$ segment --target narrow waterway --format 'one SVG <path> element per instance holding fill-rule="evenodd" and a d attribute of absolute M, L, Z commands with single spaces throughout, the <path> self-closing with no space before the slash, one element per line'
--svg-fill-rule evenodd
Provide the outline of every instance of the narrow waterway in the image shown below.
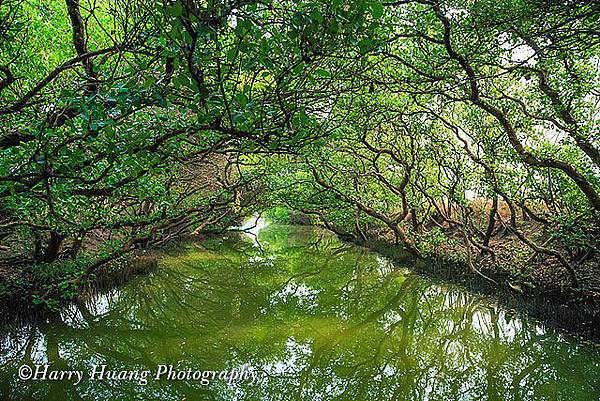
<path fill-rule="evenodd" d="M 236 233 L 182 246 L 159 257 L 157 270 L 110 291 L 101 291 L 63 309 L 57 318 L 17 323 L 0 328 L 0 399 L 5 400 L 183 400 L 560 400 L 600 400 L 600 351 L 594 346 L 556 332 L 516 312 L 501 308 L 493 301 L 417 275 L 364 248 L 346 244 L 319 228 L 260 224 L 251 234 Z M 51 379 L 48 372 L 84 372 L 81 381 L 74 375 Z M 38 380 L 31 380 L 24 365 L 38 370 Z"/>

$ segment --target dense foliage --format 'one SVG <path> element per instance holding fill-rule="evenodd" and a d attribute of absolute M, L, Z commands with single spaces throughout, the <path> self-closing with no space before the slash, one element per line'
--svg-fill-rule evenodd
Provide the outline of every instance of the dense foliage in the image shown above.
<path fill-rule="evenodd" d="M 76 260 L 81 278 L 110 259 L 141 244 L 161 242 L 185 232 L 226 225 L 240 215 L 281 204 L 313 216 L 335 232 L 358 239 L 386 230 L 413 255 L 425 256 L 454 229 L 459 231 L 470 258 L 472 246 L 484 254 L 495 254 L 490 242 L 499 222 L 537 255 L 548 255 L 569 271 L 572 284 L 578 284 L 576 264 L 598 254 L 596 239 L 600 201 L 600 161 L 598 120 L 600 43 L 599 6 L 591 1 L 408 0 L 393 2 L 354 0 L 314 1 L 189 0 L 161 1 L 137 0 L 0 0 L 0 250 L 7 259 L 43 264 Z M 537 223 L 534 236 L 523 229 L 524 220 Z"/>

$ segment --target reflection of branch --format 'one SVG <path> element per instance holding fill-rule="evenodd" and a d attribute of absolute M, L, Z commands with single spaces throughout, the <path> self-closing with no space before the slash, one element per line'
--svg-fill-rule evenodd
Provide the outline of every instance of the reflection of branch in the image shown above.
<path fill-rule="evenodd" d="M 254 238 L 254 243 L 262 254 L 264 253 L 264 249 L 261 244 L 259 240 L 259 234 L 251 231 L 258 227 L 259 220 L 262 218 L 262 212 L 261 212 L 257 214 L 256 213 L 256 217 L 252 226 L 244 228 L 240 227 L 235 227 L 227 228 L 226 231 L 236 232 L 240 232 L 250 236 Z"/>

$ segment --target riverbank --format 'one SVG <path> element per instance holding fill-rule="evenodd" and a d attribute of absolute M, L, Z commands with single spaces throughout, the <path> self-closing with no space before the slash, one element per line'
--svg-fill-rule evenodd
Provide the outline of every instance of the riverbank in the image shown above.
<path fill-rule="evenodd" d="M 427 257 L 417 260 L 383 235 L 372 235 L 365 241 L 351 241 L 347 238 L 340 239 L 360 245 L 385 256 L 424 276 L 459 285 L 469 291 L 494 297 L 506 307 L 525 311 L 531 316 L 555 328 L 594 342 L 600 342 L 600 294 L 596 291 L 597 279 L 600 275 L 597 260 L 588 260 L 584 266 L 578 269 L 578 273 L 583 275 L 580 288 L 574 289 L 569 286 L 568 273 L 552 258 L 539 259 L 525 269 L 520 268 L 529 256 L 520 242 L 508 235 L 494 237 L 496 255 L 474 255 L 473 260 L 478 272 L 469 269 L 465 261 L 466 251 L 459 240 L 446 242 L 436 247 Z M 70 271 L 48 265 L 12 267 L 0 264 L 0 310 L 14 309 L 14 304 L 40 309 L 35 303 L 39 296 L 51 285 L 57 286 L 78 274 L 76 270 Z M 125 283 L 133 278 L 153 271 L 157 265 L 157 252 L 152 249 L 139 249 L 103 267 L 79 288 L 62 288 L 58 298 L 50 303 L 57 307 L 91 288 L 109 288 Z"/>
<path fill-rule="evenodd" d="M 194 234 L 187 232 L 157 244 L 148 244 L 131 250 L 104 263 L 87 276 L 83 277 L 87 267 L 97 259 L 105 233 L 98 234 L 87 242 L 77 259 L 62 259 L 52 263 L 36 263 L 32 261 L 0 262 L 0 323 L 5 318 L 9 319 L 16 314 L 24 313 L 41 314 L 56 310 L 87 292 L 114 288 L 125 284 L 134 278 L 148 274 L 157 269 L 159 260 L 163 252 L 174 249 L 190 241 L 197 241 L 218 236 L 224 230 L 214 230 Z M 242 219 L 238 219 L 236 223 L 241 224 Z M 48 290 L 53 290 L 50 296 Z"/>
<path fill-rule="evenodd" d="M 420 274 L 443 281 L 457 284 L 469 291 L 493 297 L 507 307 L 525 311 L 531 316 L 559 330 L 600 343 L 600 257 L 590 248 L 573 268 L 578 278 L 578 287 L 573 289 L 569 272 L 556 257 L 534 252 L 509 229 L 498 223 L 491 236 L 487 252 L 481 252 L 473 246 L 468 250 L 460 227 L 450 227 L 412 235 L 417 239 L 421 257 L 417 258 L 405 250 L 402 244 L 395 244 L 393 233 L 385 228 L 373 228 L 362 231 L 360 236 L 345 232 L 329 221 L 329 228 L 335 232 L 341 240 L 364 246 L 410 268 Z M 301 213 L 290 213 L 281 210 L 272 217 L 293 224 L 316 224 L 310 217 Z M 529 238 L 534 238 L 544 231 L 543 227 L 534 221 L 518 220 L 519 230 Z M 567 250 L 560 250 L 564 254 L 568 254 Z"/>
<path fill-rule="evenodd" d="M 600 293 L 599 288 L 600 268 L 598 259 L 588 260 L 576 269 L 580 279 L 580 287 L 571 288 L 568 274 L 558 261 L 552 258 L 538 258 L 531 262 L 531 255 L 516 238 L 506 235 L 493 237 L 495 255 L 472 255 L 472 261 L 477 271 L 471 270 L 466 262 L 467 252 L 464 246 L 459 240 L 446 242 L 433 250 L 430 255 L 418 260 L 383 236 L 369 238 L 365 241 L 351 241 L 388 257 L 398 263 L 409 264 L 414 272 L 436 279 L 457 284 L 469 291 L 497 298 L 500 303 L 506 307 L 525 311 L 532 317 L 557 329 L 597 343 L 600 343 Z"/>
<path fill-rule="evenodd" d="M 0 311 L 6 312 L 1 315 L 5 317 L 16 312 L 39 312 L 45 309 L 55 309 L 59 307 L 92 288 L 106 289 L 115 287 L 126 283 L 133 278 L 150 273 L 157 268 L 157 254 L 155 249 L 139 249 L 112 261 L 101 267 L 90 277 L 84 281 L 77 288 L 61 285 L 79 277 L 81 270 L 72 265 L 70 269 L 65 269 L 65 265 L 39 264 L 26 264 L 14 265 L 0 264 Z M 49 288 L 57 288 L 61 290 L 52 298 L 43 303 L 39 302 L 40 298 Z"/>

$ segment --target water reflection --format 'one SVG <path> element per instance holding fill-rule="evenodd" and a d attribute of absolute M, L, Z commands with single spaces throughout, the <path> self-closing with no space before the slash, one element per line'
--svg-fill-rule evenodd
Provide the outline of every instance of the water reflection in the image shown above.
<path fill-rule="evenodd" d="M 259 238 L 260 231 L 267 227 L 269 223 L 267 219 L 261 217 L 261 215 L 257 213 L 250 218 L 243 222 L 241 226 L 232 228 L 232 231 L 238 231 L 244 234 L 251 239 L 254 245 L 262 250 L 261 244 Z"/>
<path fill-rule="evenodd" d="M 45 399 L 92 399 L 230 400 L 239 399 L 282 400 L 537 400 L 541 399 L 590 400 L 600 398 L 600 352 L 547 329 L 542 325 L 452 286 L 438 285 L 396 267 L 386 259 L 358 247 L 342 244 L 327 233 L 308 227 L 267 226 L 259 230 L 260 250 L 252 237 L 249 241 L 239 236 L 211 239 L 165 255 L 157 272 L 138 278 L 120 289 L 100 293 L 65 308 L 55 319 L 5 327 L 0 336 L 0 398 L 10 400 Z M 112 369 L 155 369 L 160 363 L 206 370 L 219 370 L 249 365 L 261 373 L 259 382 L 229 384 L 218 380 L 205 387 L 198 382 L 150 382 L 146 385 L 124 381 L 84 381 L 78 385 L 62 382 L 21 382 L 15 372 L 22 363 L 44 363 L 49 361 L 54 369 L 89 369 L 95 364 L 106 364 Z"/>

